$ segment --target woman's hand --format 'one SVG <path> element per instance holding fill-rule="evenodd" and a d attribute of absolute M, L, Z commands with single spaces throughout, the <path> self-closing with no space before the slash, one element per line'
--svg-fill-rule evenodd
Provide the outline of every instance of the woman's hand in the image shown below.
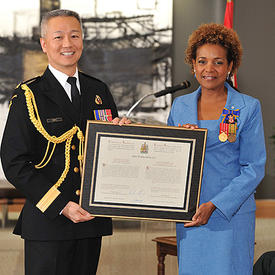
<path fill-rule="evenodd" d="M 118 117 L 117 117 L 113 119 L 112 122 L 113 124 L 122 126 L 124 124 L 131 124 L 131 120 L 126 117 L 121 118 L 121 119 Z"/>
<path fill-rule="evenodd" d="M 196 129 L 200 128 L 197 126 L 198 125 L 192 124 L 186 123 L 188 124 L 181 124 L 183 125 L 179 124 L 178 123 L 178 127 L 184 127 L 182 128 L 193 129 L 191 130 Z"/>
<path fill-rule="evenodd" d="M 210 200 L 209 202 L 201 204 L 199 208 L 197 210 L 195 214 L 192 219 L 192 222 L 189 222 L 184 224 L 185 227 L 200 226 L 208 223 L 208 221 L 213 212 L 216 208 L 216 207 Z"/>

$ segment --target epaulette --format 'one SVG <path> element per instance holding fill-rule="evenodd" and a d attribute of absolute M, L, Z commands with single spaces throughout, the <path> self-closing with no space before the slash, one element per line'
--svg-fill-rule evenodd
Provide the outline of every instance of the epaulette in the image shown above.
<path fill-rule="evenodd" d="M 41 77 L 42 76 L 37 76 L 35 77 L 30 79 L 22 82 L 17 85 L 16 88 L 17 88 L 22 85 L 25 84 L 29 84 L 35 82 L 35 81 L 40 79 Z"/>
<path fill-rule="evenodd" d="M 41 77 L 42 76 L 37 76 L 35 77 L 30 79 L 22 82 L 17 85 L 16 88 L 16 89 L 20 87 L 21 85 L 25 84 L 29 84 L 35 82 L 35 81 L 40 79 Z M 16 98 L 18 96 L 17 93 L 16 91 L 11 98 L 9 104 L 9 110 L 11 106 L 14 98 Z"/>
<path fill-rule="evenodd" d="M 16 94 L 12 96 L 9 102 L 9 109 L 10 109 L 13 102 L 13 99 L 17 97 L 17 94 Z"/>

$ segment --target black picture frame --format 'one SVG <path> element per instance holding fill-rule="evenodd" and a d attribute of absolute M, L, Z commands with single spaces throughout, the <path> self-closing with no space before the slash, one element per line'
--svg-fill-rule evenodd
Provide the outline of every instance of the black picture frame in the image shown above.
<path fill-rule="evenodd" d="M 80 206 L 95 216 L 114 217 L 132 219 L 143 219 L 184 222 L 190 221 L 198 208 L 199 202 L 207 133 L 207 129 L 198 129 L 192 130 L 179 127 L 148 125 L 132 124 L 120 126 L 108 122 L 96 121 L 88 121 L 86 130 L 83 171 L 80 196 Z M 173 149 L 172 145 L 188 148 L 185 153 L 186 155 L 185 168 L 185 177 L 178 179 L 183 181 L 184 191 L 178 194 L 180 197 L 178 205 L 174 205 L 173 197 L 175 190 L 170 195 L 168 187 L 167 197 L 170 198 L 164 205 L 149 201 L 142 202 L 138 202 L 139 194 L 132 194 L 131 185 L 122 188 L 124 194 L 120 193 L 121 179 L 116 179 L 116 174 L 127 170 L 123 163 L 119 166 L 108 165 L 113 169 L 107 169 L 105 162 L 101 159 L 108 159 L 104 148 L 109 148 L 113 151 L 113 145 L 109 147 L 105 144 L 109 143 L 112 144 L 113 141 L 120 143 L 129 142 L 138 145 L 141 141 L 140 151 L 133 155 L 130 150 L 131 158 L 143 158 L 142 163 L 151 163 L 150 156 L 146 155 L 138 155 L 152 150 L 144 147 L 143 145 L 148 143 L 152 147 L 151 143 L 164 149 L 166 145 Z M 156 188 L 151 187 L 149 199 L 160 196 L 160 202 L 163 198 L 163 193 L 159 196 L 158 183 L 154 178 Z M 139 187 L 143 197 L 146 197 L 145 184 L 139 179 L 130 179 Z M 112 175 L 109 175 L 110 189 L 106 189 L 104 183 L 105 174 L 101 171 L 106 171 Z M 173 161 L 174 152 L 167 151 L 165 157 Z M 109 194 L 107 200 L 103 194 L 107 190 Z M 151 165 L 148 165 L 146 169 L 153 171 Z M 173 169 L 167 168 L 168 173 L 173 173 Z M 115 199 L 110 199 L 110 194 L 114 194 Z M 160 156 L 163 152 L 159 151 L 156 156 Z M 160 167 L 159 171 L 166 169 Z M 144 166 L 139 170 L 144 171 Z M 182 186 L 178 181 L 177 186 Z M 157 195 L 151 190 L 156 190 Z M 114 169 L 114 167 L 122 167 L 118 169 Z M 124 199 L 121 202 L 119 196 Z M 128 199 L 125 203 L 124 198 Z"/>

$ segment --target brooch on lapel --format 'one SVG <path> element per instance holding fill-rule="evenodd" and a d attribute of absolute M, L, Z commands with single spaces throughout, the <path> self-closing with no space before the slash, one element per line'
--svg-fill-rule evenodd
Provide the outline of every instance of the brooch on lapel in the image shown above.
<path fill-rule="evenodd" d="M 94 116 L 95 120 L 107 121 L 111 122 L 112 120 L 112 116 L 111 109 L 102 109 L 100 110 L 94 110 Z"/>
<path fill-rule="evenodd" d="M 98 95 L 97 94 L 95 98 L 95 102 L 97 105 L 101 105 L 102 104 L 102 100 L 100 96 Z"/>
<path fill-rule="evenodd" d="M 239 109 L 237 110 L 229 110 L 225 108 L 224 107 L 222 115 L 224 116 L 222 122 L 220 123 L 219 136 L 219 140 L 222 142 L 228 141 L 232 143 L 236 141 L 237 123 L 237 117 L 239 117 L 240 113 Z"/>

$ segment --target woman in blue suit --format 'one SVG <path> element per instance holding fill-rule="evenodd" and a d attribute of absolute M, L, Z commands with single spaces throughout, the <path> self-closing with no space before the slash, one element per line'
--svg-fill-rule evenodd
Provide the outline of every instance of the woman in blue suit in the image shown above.
<path fill-rule="evenodd" d="M 219 24 L 204 24 L 192 33 L 189 39 L 186 55 L 186 62 L 190 64 L 200 87 L 192 93 L 176 98 L 172 106 L 168 120 L 168 125 L 196 128 L 207 128 L 208 132 L 200 201 L 200 205 L 191 222 L 177 224 L 179 275 L 251 275 L 253 266 L 255 222 L 255 201 L 254 197 L 255 189 L 262 179 L 264 175 L 266 157 L 261 109 L 259 101 L 253 97 L 240 93 L 230 85 L 229 79 L 237 70 L 240 64 L 242 52 L 241 44 L 237 35 L 234 31 Z"/>

